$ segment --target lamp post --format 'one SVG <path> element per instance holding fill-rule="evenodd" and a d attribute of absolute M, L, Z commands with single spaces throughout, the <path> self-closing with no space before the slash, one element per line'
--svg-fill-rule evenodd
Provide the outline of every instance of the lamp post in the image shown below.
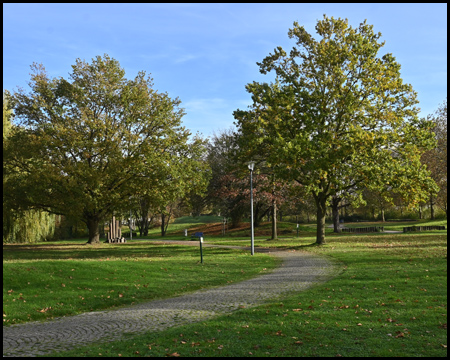
<path fill-rule="evenodd" d="M 248 164 L 248 167 L 250 171 L 250 183 L 251 207 L 251 255 L 254 255 L 254 231 L 253 212 L 253 196 L 252 177 L 252 173 L 254 169 L 255 162 L 254 161 L 250 161 Z"/>
<path fill-rule="evenodd" d="M 129 221 L 130 237 L 130 242 L 132 239 L 132 222 L 131 224 L 132 220 L 132 216 L 131 203 L 131 196 L 129 196 L 130 206 L 130 216 Z"/>
<path fill-rule="evenodd" d="M 130 217 L 129 221 L 130 235 L 130 242 L 132 239 L 132 230 L 133 232 L 132 225 L 132 211 L 130 208 Z"/>

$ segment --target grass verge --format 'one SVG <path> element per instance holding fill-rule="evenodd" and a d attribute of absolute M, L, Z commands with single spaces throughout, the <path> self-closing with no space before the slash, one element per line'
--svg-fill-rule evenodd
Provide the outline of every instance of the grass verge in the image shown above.
<path fill-rule="evenodd" d="M 271 246 L 307 250 L 325 256 L 330 256 L 343 263 L 342 274 L 328 282 L 303 292 L 287 297 L 282 301 L 248 309 L 242 309 L 212 320 L 186 326 L 172 328 L 162 332 L 126 336 L 124 340 L 113 343 L 92 345 L 54 356 L 112 357 L 119 356 L 135 357 L 160 356 L 221 356 L 225 357 L 274 356 L 328 356 L 389 357 L 402 356 L 447 357 L 447 233 L 426 234 L 383 234 L 328 237 L 325 246 L 311 246 L 315 238 L 285 239 L 272 242 Z M 270 241 L 256 240 L 257 245 L 267 245 Z"/>
<path fill-rule="evenodd" d="M 165 239 L 182 240 L 189 240 L 191 235 L 196 231 L 204 232 L 206 240 L 212 239 L 245 238 L 249 238 L 251 233 L 249 222 L 243 222 L 236 228 L 226 228 L 226 235 L 222 236 L 223 227 L 219 217 L 209 216 L 202 216 L 195 218 L 186 216 L 175 220 L 168 228 Z M 426 225 L 447 225 L 447 220 L 416 220 L 414 221 L 389 221 L 385 222 L 377 221 L 352 222 L 341 224 L 341 225 L 348 228 L 358 228 L 371 226 L 382 227 L 387 231 L 403 231 L 403 227 Z M 297 224 L 289 222 L 283 222 L 279 221 L 277 224 L 278 231 L 277 232 L 279 238 L 293 237 L 297 237 Z M 261 237 L 271 238 L 272 234 L 272 224 L 269 222 L 262 222 L 259 226 L 255 228 L 255 235 Z M 298 233 L 299 238 L 312 236 L 316 231 L 316 224 L 299 224 Z M 149 230 L 149 235 L 141 238 L 150 239 L 161 239 L 161 234 L 159 228 L 155 228 Z M 332 224 L 327 224 L 325 231 L 327 237 L 338 235 L 333 232 Z M 188 238 L 184 236 L 184 229 L 188 229 Z M 341 235 L 352 235 L 350 232 Z"/>
<path fill-rule="evenodd" d="M 125 244 L 100 244 L 95 246 L 85 245 L 86 239 L 68 242 L 44 243 L 33 245 L 3 245 L 3 325 L 51 319 L 55 317 L 113 308 L 151 300 L 172 297 L 203 288 L 218 286 L 255 277 L 264 267 L 266 272 L 277 266 L 279 260 L 266 255 L 252 257 L 246 252 L 240 250 L 209 248 L 203 248 L 203 265 L 200 261 L 200 252 L 198 246 L 167 245 L 149 242 L 132 242 Z"/>

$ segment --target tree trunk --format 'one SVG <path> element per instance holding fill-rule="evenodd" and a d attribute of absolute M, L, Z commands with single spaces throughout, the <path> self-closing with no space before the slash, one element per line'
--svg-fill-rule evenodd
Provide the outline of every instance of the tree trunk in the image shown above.
<path fill-rule="evenodd" d="M 94 216 L 90 216 L 90 217 L 86 219 L 87 227 L 88 225 L 89 235 L 89 239 L 87 243 L 90 244 L 96 244 L 100 243 L 99 225 L 99 221 L 98 217 Z"/>
<path fill-rule="evenodd" d="M 235 228 L 239 226 L 242 220 L 243 214 L 242 209 L 238 207 L 235 207 L 235 209 L 232 209 L 229 214 L 229 216 L 231 219 L 231 228 Z"/>
<path fill-rule="evenodd" d="M 272 203 L 272 210 L 271 214 L 272 218 L 272 235 L 271 239 L 274 240 L 278 239 L 277 238 L 277 217 L 276 219 L 277 213 L 277 208 L 275 200 L 273 198 Z"/>
<path fill-rule="evenodd" d="M 161 236 L 164 237 L 165 235 L 165 229 L 166 231 L 165 222 L 165 214 L 162 213 L 161 216 Z"/>
<path fill-rule="evenodd" d="M 152 220 L 151 218 L 149 221 L 148 216 L 144 216 L 146 217 L 141 218 L 140 224 L 141 224 L 140 232 L 142 236 L 147 236 L 148 234 L 150 223 Z"/>
<path fill-rule="evenodd" d="M 254 227 L 258 227 L 260 224 L 260 217 L 259 215 L 261 207 L 257 204 L 255 205 L 254 206 L 254 213 L 253 217 Z"/>
<path fill-rule="evenodd" d="M 161 213 L 161 236 L 165 236 L 169 225 L 172 212 L 172 208 L 170 208 L 170 210 L 168 214 Z"/>
<path fill-rule="evenodd" d="M 430 194 L 430 219 L 433 220 L 435 219 L 434 208 L 434 202 L 433 195 Z"/>
<path fill-rule="evenodd" d="M 341 233 L 341 229 L 339 225 L 339 208 L 338 206 L 341 198 L 333 196 L 332 199 L 332 215 L 334 231 L 336 233 Z"/>
<path fill-rule="evenodd" d="M 150 211 L 150 201 L 145 197 L 144 197 L 140 199 L 139 204 L 139 211 L 135 209 L 135 217 L 140 220 L 137 221 L 137 222 L 139 230 L 141 236 L 147 236 L 150 224 L 153 219 L 153 215 L 150 219 L 148 219 Z"/>
<path fill-rule="evenodd" d="M 168 227 L 168 226 L 170 222 L 172 212 L 172 208 L 171 208 L 168 215 L 167 214 L 167 219 L 165 229 L 164 234 L 166 234 Z"/>
<path fill-rule="evenodd" d="M 326 197 L 322 194 L 317 195 L 319 196 L 315 196 L 316 203 L 317 209 L 317 225 L 316 240 L 316 244 L 321 245 L 325 244 L 325 230 L 326 208 Z"/>

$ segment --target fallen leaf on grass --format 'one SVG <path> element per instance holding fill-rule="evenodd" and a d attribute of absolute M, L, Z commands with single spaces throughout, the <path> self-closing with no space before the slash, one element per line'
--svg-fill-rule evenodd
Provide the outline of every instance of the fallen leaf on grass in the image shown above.
<path fill-rule="evenodd" d="M 44 313 L 52 309 L 50 308 L 52 307 L 47 307 L 40 310 L 36 310 L 39 312 Z"/>
<path fill-rule="evenodd" d="M 175 352 L 173 353 L 169 354 L 171 353 L 166 354 L 167 356 L 172 357 L 178 357 L 181 355 L 176 352 Z"/>

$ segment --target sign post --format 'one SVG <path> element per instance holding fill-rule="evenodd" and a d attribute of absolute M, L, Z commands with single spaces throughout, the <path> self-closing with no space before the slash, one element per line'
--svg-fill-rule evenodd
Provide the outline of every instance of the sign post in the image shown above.
<path fill-rule="evenodd" d="M 203 258 L 202 249 L 203 237 L 199 237 L 200 246 L 201 262 L 203 265 Z"/>

